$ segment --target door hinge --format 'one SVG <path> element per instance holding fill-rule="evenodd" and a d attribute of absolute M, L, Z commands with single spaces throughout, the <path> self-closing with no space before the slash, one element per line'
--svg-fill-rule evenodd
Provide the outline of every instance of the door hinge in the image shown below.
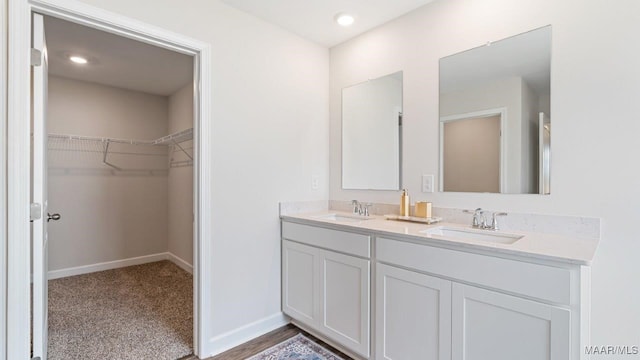
<path fill-rule="evenodd" d="M 401 112 L 399 113 L 398 114 L 398 125 L 400 126 L 404 125 L 402 124 L 403 122 L 403 113 Z"/>
<path fill-rule="evenodd" d="M 42 53 L 40 50 L 33 48 L 31 48 L 31 66 L 41 66 L 42 64 Z"/>

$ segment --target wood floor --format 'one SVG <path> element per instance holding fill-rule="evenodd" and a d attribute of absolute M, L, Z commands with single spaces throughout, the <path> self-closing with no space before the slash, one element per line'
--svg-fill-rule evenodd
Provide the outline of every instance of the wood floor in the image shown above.
<path fill-rule="evenodd" d="M 305 331 L 291 324 L 289 324 L 250 341 L 237 347 L 205 360 L 243 360 L 249 357 L 257 354 L 275 345 L 300 333 L 339 356 L 346 360 L 351 360 L 352 358 L 344 354 L 322 341 L 316 338 Z"/>

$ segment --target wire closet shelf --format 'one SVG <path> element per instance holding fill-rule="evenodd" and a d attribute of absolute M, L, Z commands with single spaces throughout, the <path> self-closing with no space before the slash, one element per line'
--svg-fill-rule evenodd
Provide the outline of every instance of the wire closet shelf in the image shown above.
<path fill-rule="evenodd" d="M 109 161 L 110 150 L 112 154 L 143 156 L 165 156 L 164 154 L 152 153 L 117 151 L 113 151 L 112 144 L 139 146 L 166 147 L 170 148 L 168 166 L 169 168 L 193 166 L 193 157 L 189 150 L 193 151 L 193 147 L 188 147 L 182 144 L 193 139 L 193 128 L 189 128 L 154 140 L 144 140 L 89 136 L 65 134 L 48 134 L 48 149 L 56 151 L 67 151 L 94 152 L 102 154 L 102 163 L 116 170 L 122 171 L 123 169 Z M 178 160 L 176 154 L 184 154 Z"/>

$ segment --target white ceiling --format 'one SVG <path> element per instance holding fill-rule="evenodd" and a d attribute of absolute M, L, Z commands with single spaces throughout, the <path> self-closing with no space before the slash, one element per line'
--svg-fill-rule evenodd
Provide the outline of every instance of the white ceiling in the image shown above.
<path fill-rule="evenodd" d="M 336 45 L 409 12 L 434 0 L 316 0 L 312 1 L 296 0 L 221 0 L 226 4 L 265 20 L 324 46 L 331 47 Z M 348 27 L 339 26 L 334 19 L 335 15 L 342 12 L 355 16 L 355 23 Z"/>
<path fill-rule="evenodd" d="M 73 23 L 50 17 L 45 17 L 45 28 L 49 61 L 49 73 L 53 75 L 164 96 L 169 96 L 193 80 L 193 58 L 189 56 Z M 89 58 L 89 64 L 83 65 L 74 64 L 67 58 L 72 54 Z"/>

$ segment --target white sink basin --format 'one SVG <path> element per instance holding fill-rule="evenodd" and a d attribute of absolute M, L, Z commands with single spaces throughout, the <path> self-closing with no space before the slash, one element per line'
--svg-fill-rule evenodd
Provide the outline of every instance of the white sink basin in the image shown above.
<path fill-rule="evenodd" d="M 513 244 L 524 236 L 522 235 L 518 235 L 492 231 L 488 230 L 478 230 L 441 226 L 421 231 L 419 232 L 436 238 L 441 238 L 457 240 L 472 240 L 504 244 Z"/>
<path fill-rule="evenodd" d="M 333 213 L 331 214 L 316 216 L 316 218 L 325 220 L 329 220 L 341 222 L 357 222 L 365 220 L 369 220 L 373 218 L 369 217 L 368 217 L 356 215 L 351 215 L 337 214 Z"/>

